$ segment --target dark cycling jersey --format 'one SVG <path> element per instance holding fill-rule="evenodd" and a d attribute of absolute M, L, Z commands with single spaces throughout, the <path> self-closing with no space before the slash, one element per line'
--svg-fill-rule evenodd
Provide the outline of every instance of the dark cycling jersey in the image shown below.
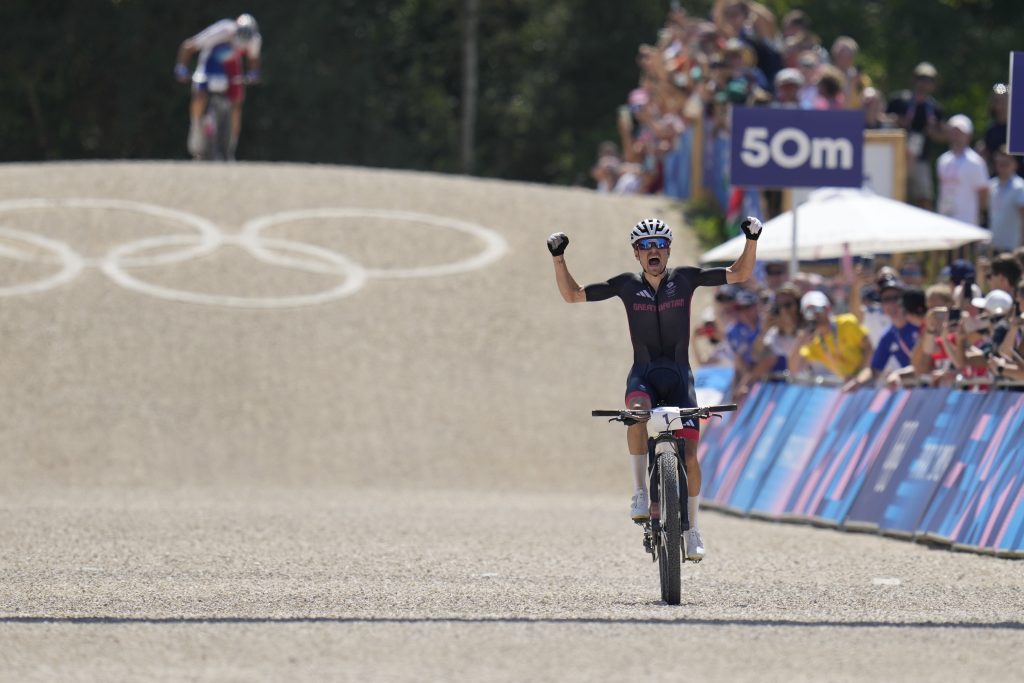
<path fill-rule="evenodd" d="M 718 286 L 726 284 L 726 268 L 713 268 L 680 267 L 669 268 L 656 293 L 641 273 L 626 273 L 613 277 L 606 282 L 587 285 L 584 289 L 587 301 L 602 301 L 617 295 L 624 303 L 634 351 L 634 363 L 649 363 L 657 359 L 670 359 L 682 365 L 689 365 L 688 351 L 690 332 L 690 304 L 694 290 L 700 286 Z"/>

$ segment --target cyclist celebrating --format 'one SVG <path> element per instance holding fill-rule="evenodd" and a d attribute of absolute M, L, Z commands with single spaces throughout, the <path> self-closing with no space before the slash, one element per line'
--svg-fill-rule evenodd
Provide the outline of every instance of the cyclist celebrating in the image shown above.
<path fill-rule="evenodd" d="M 732 266 L 726 268 L 668 267 L 673 233 L 664 222 L 655 218 L 641 220 L 630 232 L 630 243 L 642 269 L 640 273 L 624 273 L 606 281 L 580 287 L 569 271 L 563 255 L 570 238 L 564 233 L 553 233 L 546 242 L 552 255 L 557 285 L 564 300 L 569 303 L 604 300 L 618 296 L 625 306 L 634 354 L 633 364 L 627 379 L 625 401 L 629 410 L 649 411 L 657 403 L 681 407 L 696 407 L 694 384 L 688 354 L 690 331 L 690 302 L 695 289 L 700 286 L 715 286 L 746 281 L 752 275 L 756 258 L 756 243 L 763 226 L 755 217 L 749 217 L 740 225 L 747 238 L 742 254 Z M 688 481 L 688 509 L 691 528 L 686 533 L 686 558 L 696 561 L 704 557 L 703 541 L 698 526 L 698 516 L 701 472 L 697 457 L 699 422 L 691 418 L 675 435 L 684 439 L 684 458 Z M 642 422 L 628 427 L 627 443 L 632 465 L 635 492 L 632 499 L 631 516 L 636 522 L 650 517 L 646 475 L 647 463 L 647 426 Z"/>
<path fill-rule="evenodd" d="M 174 72 L 180 82 L 187 83 L 190 77 L 188 63 L 193 55 L 199 54 L 197 68 L 191 76 L 193 90 L 190 108 L 190 126 L 187 144 L 190 155 L 200 156 L 203 145 L 203 134 L 200 120 L 206 107 L 209 91 L 226 92 L 232 105 L 229 158 L 233 160 L 241 127 L 242 107 L 244 100 L 244 82 L 255 83 L 259 81 L 261 38 L 256 20 L 249 14 L 242 14 L 236 19 L 222 19 L 181 43 Z M 242 80 L 241 58 L 244 54 L 249 69 Z"/>

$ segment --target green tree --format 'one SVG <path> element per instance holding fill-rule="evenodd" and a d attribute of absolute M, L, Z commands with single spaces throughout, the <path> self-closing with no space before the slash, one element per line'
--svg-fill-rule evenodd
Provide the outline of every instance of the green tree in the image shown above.
<path fill-rule="evenodd" d="M 169 3 L 135 0 L 5 0 L 0 9 L 7 40 L 0 47 L 0 139 L 5 160 L 104 158 L 185 158 L 188 90 L 170 77 L 179 42 L 214 21 L 248 10 L 258 18 L 264 38 L 264 84 L 249 91 L 239 155 L 245 159 L 339 163 L 454 172 L 459 171 L 462 0 L 396 0 L 388 4 L 349 0 L 309 0 L 300 4 L 250 0 L 241 9 L 237 2 L 186 0 Z M 637 81 L 636 50 L 640 43 L 653 41 L 667 9 L 668 2 L 623 3 L 610 0 L 480 0 L 479 91 L 475 171 L 484 176 L 570 184 L 586 175 L 599 140 L 615 136 L 614 111 Z M 1007 79 L 1007 54 L 1016 46 L 1017 3 L 1010 0 L 843 0 L 804 5 L 786 0 L 765 0 L 778 14 L 803 5 L 826 45 L 840 35 L 852 35 L 862 46 L 862 60 L 873 79 L 887 94 L 905 86 L 917 61 L 932 61 L 941 73 L 939 96 L 950 112 L 967 112 L 983 130 L 990 84 Z M 711 2 L 683 2 L 692 16 L 706 14 Z"/>

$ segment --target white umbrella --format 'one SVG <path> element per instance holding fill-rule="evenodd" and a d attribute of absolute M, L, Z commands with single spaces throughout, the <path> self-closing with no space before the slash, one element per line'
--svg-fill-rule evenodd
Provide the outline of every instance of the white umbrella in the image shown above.
<path fill-rule="evenodd" d="M 860 189 L 825 188 L 812 193 L 806 202 L 798 206 L 797 229 L 797 254 L 800 260 L 815 260 L 837 258 L 843 256 L 843 245 L 848 243 L 851 254 L 897 253 L 953 249 L 972 242 L 991 240 L 991 233 L 987 230 Z M 765 260 L 790 260 L 793 235 L 793 212 L 789 211 L 767 222 L 758 243 L 758 258 Z M 742 252 L 745 237 L 740 235 L 705 253 L 700 259 L 703 263 L 735 260 Z"/>

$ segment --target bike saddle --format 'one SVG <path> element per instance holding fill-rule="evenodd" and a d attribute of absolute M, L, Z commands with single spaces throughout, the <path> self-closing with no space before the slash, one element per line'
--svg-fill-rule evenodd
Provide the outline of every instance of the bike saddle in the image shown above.
<path fill-rule="evenodd" d="M 667 397 L 674 396 L 682 380 L 681 374 L 673 368 L 665 367 L 654 367 L 649 370 L 645 379 L 658 397 Z"/>

